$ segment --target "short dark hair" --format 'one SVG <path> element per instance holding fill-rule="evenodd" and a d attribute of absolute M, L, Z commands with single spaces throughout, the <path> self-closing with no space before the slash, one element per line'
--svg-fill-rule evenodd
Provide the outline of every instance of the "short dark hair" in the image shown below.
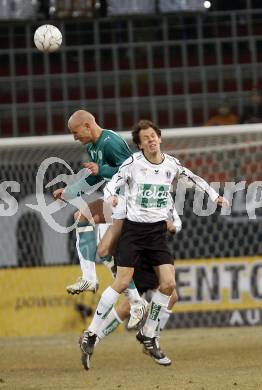
<path fill-rule="evenodd" d="M 134 143 L 138 146 L 139 146 L 140 142 L 140 137 L 139 135 L 141 130 L 144 130 L 149 128 L 149 127 L 153 128 L 158 136 L 161 137 L 161 131 L 158 126 L 154 124 L 149 120 L 144 119 L 142 120 L 141 120 L 136 124 L 133 126 L 132 131 L 132 138 Z"/>

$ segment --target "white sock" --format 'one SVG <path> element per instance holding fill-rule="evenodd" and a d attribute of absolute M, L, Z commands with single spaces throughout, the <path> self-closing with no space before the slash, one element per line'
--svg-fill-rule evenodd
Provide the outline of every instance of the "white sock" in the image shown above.
<path fill-rule="evenodd" d="M 102 294 L 91 323 L 88 328 L 88 331 L 98 334 L 98 333 L 100 329 L 103 325 L 105 320 L 106 319 L 117 300 L 120 294 L 110 287 L 108 287 Z"/>
<path fill-rule="evenodd" d="M 172 312 L 172 311 L 168 309 L 165 307 L 161 307 L 160 314 L 159 312 L 158 324 L 156 330 L 156 336 L 159 336 L 161 331 L 164 329 L 167 323 Z"/>
<path fill-rule="evenodd" d="M 142 329 L 143 334 L 148 337 L 152 337 L 151 338 L 155 336 L 155 331 L 159 322 L 159 315 L 162 308 L 166 309 L 170 298 L 171 297 L 161 293 L 160 291 L 157 291 L 153 294 L 149 309 L 148 315 L 145 323 Z"/>
<path fill-rule="evenodd" d="M 127 288 L 124 292 L 125 296 L 127 299 L 130 305 L 131 306 L 135 304 L 136 304 L 141 301 L 141 298 L 139 294 L 137 289 L 135 288 L 129 289 L 131 288 Z"/>
<path fill-rule="evenodd" d="M 165 327 L 167 323 L 172 312 L 172 310 L 170 310 L 164 307 L 162 307 L 160 313 L 159 317 L 160 323 L 160 331 L 162 331 Z"/>
<path fill-rule="evenodd" d="M 86 280 L 93 281 L 95 284 L 97 281 L 96 268 L 96 264 L 94 260 L 95 259 L 89 260 L 84 258 L 81 251 L 80 246 L 80 238 L 79 233 L 81 233 L 81 229 L 86 229 L 83 227 L 78 227 L 80 228 L 76 228 L 76 247 L 78 254 L 81 269 L 82 273 L 82 278 Z M 93 228 L 88 226 L 85 228 L 91 228 L 89 229 Z"/>
<path fill-rule="evenodd" d="M 99 330 L 97 334 L 98 336 L 98 338 L 96 340 L 96 344 L 102 339 L 106 336 L 113 332 L 119 325 L 120 324 L 124 322 L 119 318 L 119 317 L 114 307 L 112 309 L 105 320 L 104 319 L 103 325 Z"/>
<path fill-rule="evenodd" d="M 97 282 L 96 267 L 96 263 L 91 261 L 86 260 L 82 260 L 79 256 L 80 261 L 80 265 L 82 273 L 82 278 L 85 280 L 90 280 L 96 283 Z"/>

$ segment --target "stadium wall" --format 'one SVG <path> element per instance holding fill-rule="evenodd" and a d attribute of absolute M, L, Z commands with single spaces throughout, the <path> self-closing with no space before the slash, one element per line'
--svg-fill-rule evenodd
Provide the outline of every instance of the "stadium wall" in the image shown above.
<path fill-rule="evenodd" d="M 203 260 L 204 259 L 176 261 L 176 275 L 179 300 L 174 309 L 168 324 L 168 328 L 233 326 L 252 325 L 262 325 L 262 257 L 248 257 L 244 258 L 227 258 Z M 17 269 L 0 269 L 0 284 L 5 294 L 0 294 L 0 336 L 17 336 L 50 335 L 62 333 L 81 332 L 90 320 L 101 293 L 112 281 L 110 273 L 102 264 L 97 266 L 100 285 L 99 293 L 93 294 L 83 294 L 79 296 L 68 296 L 64 287 L 79 275 L 79 266 L 40 267 Z"/>

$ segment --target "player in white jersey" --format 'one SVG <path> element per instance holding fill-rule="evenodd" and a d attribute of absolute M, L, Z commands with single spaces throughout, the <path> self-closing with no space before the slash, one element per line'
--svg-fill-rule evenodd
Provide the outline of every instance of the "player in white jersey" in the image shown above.
<path fill-rule="evenodd" d="M 116 328 L 128 318 L 132 309 L 126 299 L 123 299 L 118 305 L 111 310 L 98 334 L 97 333 L 96 345 L 106 336 L 113 332 Z M 137 265 L 136 264 L 134 275 L 134 280 L 139 293 L 141 296 L 146 293 L 151 292 L 151 293 L 158 288 L 158 279 L 152 267 L 141 259 Z M 159 318 L 159 325 L 155 332 L 155 339 L 159 345 L 160 333 L 165 327 L 172 312 L 172 309 L 176 303 L 178 298 L 175 289 L 169 301 L 167 309 L 161 312 L 161 316 Z M 182 228 L 182 222 L 174 207 L 174 202 L 170 196 L 170 210 L 168 218 L 169 218 L 166 222 L 168 231 L 172 234 L 176 234 L 180 232 Z M 161 357 L 153 359 L 157 364 L 167 366 L 172 363 L 171 359 L 162 351 Z M 90 367 L 90 356 L 82 351 L 81 352 L 81 361 L 84 367 L 87 371 Z M 112 227 L 115 231 L 113 224 L 108 229 L 106 233 L 111 235 L 110 230 Z M 79 340 L 80 346 L 82 341 L 82 336 Z M 141 316 L 144 320 L 144 313 L 141 313 Z M 130 319 L 127 326 L 130 329 Z M 147 353 L 144 347 L 143 352 Z M 120 235 L 119 231 L 116 235 Z M 131 329 L 134 327 L 132 323 Z"/>
<path fill-rule="evenodd" d="M 103 292 L 92 321 L 90 325 L 83 335 L 81 347 L 86 354 L 92 355 L 98 332 L 109 313 L 121 294 L 128 285 L 133 276 L 135 266 L 137 261 L 142 258 L 154 267 L 159 279 L 159 289 L 153 294 L 148 313 L 144 326 L 137 334 L 137 338 L 152 357 L 157 359 L 161 358 L 161 352 L 154 336 L 160 313 L 167 308 L 170 297 L 175 288 L 174 260 L 167 246 L 166 239 L 166 222 L 168 211 L 168 201 L 173 181 L 181 178 L 185 178 L 193 183 L 195 187 L 207 193 L 213 201 L 219 205 L 228 205 L 228 201 L 213 190 L 205 181 L 180 164 L 178 160 L 161 152 L 160 146 L 161 142 L 161 130 L 150 121 L 140 121 L 133 130 L 133 140 L 141 151 L 136 153 L 124 162 L 117 173 L 107 185 L 107 192 L 111 195 L 108 199 L 114 207 L 117 203 L 116 189 L 126 183 L 128 187 L 127 200 L 127 218 L 124 222 L 118 247 L 117 274 L 114 283 Z"/>

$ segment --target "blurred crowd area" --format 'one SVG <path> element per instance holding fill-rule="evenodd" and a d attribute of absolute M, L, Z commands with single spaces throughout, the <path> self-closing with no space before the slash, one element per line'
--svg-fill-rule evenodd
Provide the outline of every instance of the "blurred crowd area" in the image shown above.
<path fill-rule="evenodd" d="M 0 93 L 0 137 L 39 135 L 64 133 L 69 113 L 83 107 L 89 109 L 104 127 L 120 130 L 128 130 L 141 118 L 149 118 L 163 128 L 230 125 L 241 123 L 262 123 L 262 1 L 251 0 L 237 1 L 211 0 L 209 9 L 203 7 L 204 1 L 196 0 L 62 0 L 0 0 Z M 34 44 L 34 33 L 37 27 L 45 23 L 55 24 L 61 31 L 63 38 L 62 46 L 57 52 L 47 55 L 37 50 Z"/>
<path fill-rule="evenodd" d="M 219 0 L 212 0 L 208 1 L 202 0 L 0 0 L 0 20 L 37 19 L 68 18 L 88 17 L 86 18 L 126 15 L 147 14 L 177 12 L 204 12 L 208 10 L 213 11 L 252 9 L 261 8 L 261 0 L 239 0 L 235 1 Z"/>

